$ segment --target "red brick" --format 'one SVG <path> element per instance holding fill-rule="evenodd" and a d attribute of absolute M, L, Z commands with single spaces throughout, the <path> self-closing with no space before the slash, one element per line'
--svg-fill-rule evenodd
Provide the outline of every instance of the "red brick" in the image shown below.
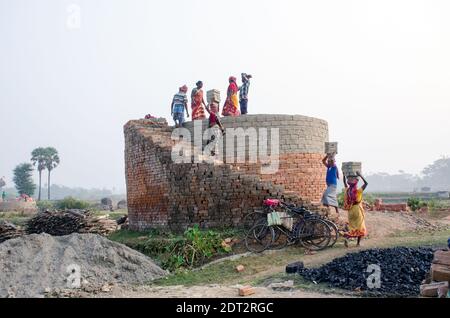
<path fill-rule="evenodd" d="M 431 278 L 433 281 L 440 282 L 446 281 L 449 282 L 450 280 L 450 266 L 443 265 L 437 264 L 433 264 L 431 267 Z"/>
<path fill-rule="evenodd" d="M 239 296 L 249 296 L 255 294 L 255 290 L 250 286 L 245 286 L 240 288 L 239 289 Z"/>

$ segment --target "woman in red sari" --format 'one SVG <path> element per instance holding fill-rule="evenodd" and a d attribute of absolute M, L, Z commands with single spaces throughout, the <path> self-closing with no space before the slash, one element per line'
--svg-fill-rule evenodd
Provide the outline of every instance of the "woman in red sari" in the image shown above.
<path fill-rule="evenodd" d="M 196 84 L 196 88 L 193 89 L 191 94 L 192 104 L 191 102 L 192 114 L 192 120 L 202 120 L 206 118 L 205 113 L 204 107 L 206 107 L 206 104 L 203 97 L 203 91 L 202 89 L 203 85 L 202 81 L 198 81 Z"/>
<path fill-rule="evenodd" d="M 227 97 L 222 111 L 222 115 L 225 116 L 238 116 L 240 115 L 239 106 L 238 96 L 237 94 L 239 90 L 239 89 L 236 82 L 237 81 L 235 77 L 231 76 L 229 79 L 229 84 L 230 82 L 227 92 Z"/>

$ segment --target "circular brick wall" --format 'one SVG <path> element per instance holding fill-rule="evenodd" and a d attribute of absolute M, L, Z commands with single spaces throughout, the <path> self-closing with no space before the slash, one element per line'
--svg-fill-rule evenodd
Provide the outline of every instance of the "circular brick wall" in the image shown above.
<path fill-rule="evenodd" d="M 221 122 L 225 128 L 244 128 L 242 129 L 254 128 L 258 131 L 261 128 L 266 128 L 269 130 L 272 128 L 279 128 L 280 154 L 299 153 L 309 153 L 324 154 L 324 144 L 328 139 L 328 125 L 325 120 L 299 115 L 281 115 L 259 114 L 257 115 L 246 115 L 235 117 L 222 117 Z M 184 127 L 190 131 L 193 138 L 197 138 L 194 128 L 194 122 L 191 121 L 184 124 Z M 203 132 L 208 126 L 208 120 L 202 120 L 202 126 Z"/>
<path fill-rule="evenodd" d="M 264 181 L 270 181 L 278 185 L 282 185 L 286 191 L 295 193 L 304 199 L 319 203 L 325 186 L 325 170 L 321 162 L 325 152 L 324 145 L 328 140 L 328 125 L 325 120 L 299 115 L 282 115 L 259 114 L 234 117 L 221 117 L 224 128 L 241 128 L 245 130 L 254 129 L 259 137 L 261 127 L 267 129 L 269 137 L 269 154 L 271 153 L 270 142 L 271 129 L 277 128 L 279 137 L 279 165 L 275 173 L 261 173 L 261 164 L 258 156 L 258 162 L 249 163 L 248 143 L 245 152 L 246 163 L 236 163 L 237 140 L 234 143 L 235 154 L 229 154 L 226 138 L 230 136 L 228 130 L 223 142 L 223 159 L 226 163 L 230 163 L 239 169 L 253 175 L 257 175 Z M 185 123 L 184 127 L 190 131 L 193 141 L 202 137 L 195 128 L 194 121 Z M 208 120 L 197 121 L 196 125 L 202 123 L 202 135 L 208 126 Z M 229 155 L 234 160 L 229 160 Z"/>
<path fill-rule="evenodd" d="M 180 229 L 196 224 L 212 227 L 239 224 L 243 216 L 255 209 L 260 209 L 264 199 L 270 197 L 279 198 L 283 196 L 299 199 L 304 204 L 319 202 L 326 185 L 325 180 L 326 171 L 321 162 L 324 155 L 324 144 L 328 139 L 328 126 L 326 121 L 319 119 L 298 115 L 245 115 L 237 117 L 225 117 L 221 119 L 225 128 L 240 128 L 246 131 L 253 129 L 260 138 L 262 128 L 266 128 L 269 133 L 269 149 L 271 145 L 270 130 L 274 128 L 278 130 L 279 151 L 276 169 L 270 173 L 262 172 L 267 162 L 257 161 L 229 162 L 226 148 L 225 164 L 214 164 L 201 161 L 199 162 L 174 163 L 171 158 L 173 146 L 177 143 L 171 138 L 178 136 L 166 123 L 153 120 L 143 120 L 131 121 L 125 125 L 125 161 L 129 218 L 131 229 L 140 230 L 157 227 Z M 192 150 L 198 149 L 195 138 L 200 138 L 200 146 L 203 133 L 209 121 L 186 122 L 184 126 L 191 132 Z"/>

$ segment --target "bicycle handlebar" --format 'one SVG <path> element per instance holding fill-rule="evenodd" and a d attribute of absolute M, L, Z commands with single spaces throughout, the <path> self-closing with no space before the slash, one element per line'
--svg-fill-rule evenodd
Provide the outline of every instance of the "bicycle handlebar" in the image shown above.
<path fill-rule="evenodd" d="M 283 207 L 294 208 L 305 210 L 308 210 L 303 206 L 296 206 L 295 204 L 291 204 L 283 201 L 280 201 L 280 205 L 285 206 Z"/>

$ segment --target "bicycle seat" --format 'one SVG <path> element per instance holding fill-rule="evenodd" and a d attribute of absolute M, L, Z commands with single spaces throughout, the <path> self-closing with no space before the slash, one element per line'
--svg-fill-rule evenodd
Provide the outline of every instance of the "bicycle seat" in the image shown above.
<path fill-rule="evenodd" d="M 274 207 L 279 205 L 280 204 L 280 200 L 276 199 L 265 199 L 267 200 L 263 200 L 265 201 L 263 202 L 265 206 L 267 206 Z"/>

